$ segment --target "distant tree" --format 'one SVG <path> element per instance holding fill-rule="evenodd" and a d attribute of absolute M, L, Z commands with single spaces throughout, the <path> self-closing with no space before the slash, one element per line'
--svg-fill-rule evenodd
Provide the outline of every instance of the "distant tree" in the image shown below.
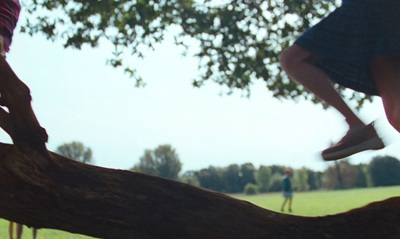
<path fill-rule="evenodd" d="M 344 188 L 343 179 L 340 165 L 339 164 L 336 160 L 334 163 L 335 167 L 334 165 L 336 176 L 335 174 L 337 181 L 338 185 L 335 188 L 341 189 Z"/>
<path fill-rule="evenodd" d="M 359 174 L 360 173 L 358 167 L 350 164 L 347 160 L 343 160 L 339 162 L 335 162 L 335 165 L 330 167 L 324 171 L 324 187 L 329 189 L 333 189 L 350 188 L 355 187 Z"/>
<path fill-rule="evenodd" d="M 260 166 L 256 173 L 256 181 L 258 188 L 260 192 L 267 192 L 269 189 L 269 185 L 271 180 L 272 174 L 271 168 L 266 166 Z"/>
<path fill-rule="evenodd" d="M 245 163 L 240 166 L 240 174 L 242 190 L 240 191 L 243 191 L 243 188 L 249 183 L 256 184 L 255 176 L 256 170 L 256 169 L 252 163 Z"/>
<path fill-rule="evenodd" d="M 367 169 L 367 165 L 363 164 L 358 164 L 357 167 L 359 172 L 356 183 L 355 182 L 355 187 L 361 188 L 363 187 L 367 187 L 368 185 L 367 172 L 366 174 Z"/>
<path fill-rule="evenodd" d="M 310 187 L 308 183 L 308 172 L 309 170 L 305 168 L 300 169 L 296 170 L 295 170 L 293 174 L 293 181 L 292 179 L 293 184 L 293 188 L 297 190 L 298 191 L 307 191 L 311 188 Z"/>
<path fill-rule="evenodd" d="M 256 170 L 252 163 L 246 163 L 240 166 L 236 164 L 233 164 L 223 168 L 211 167 L 198 171 L 194 173 L 200 182 L 200 186 L 209 189 L 216 191 L 227 193 L 236 193 L 243 192 L 245 186 L 249 183 L 255 184 L 255 174 Z"/>
<path fill-rule="evenodd" d="M 152 150 L 146 149 L 144 153 L 144 156 L 141 157 L 140 160 L 139 164 L 135 165 L 131 170 L 135 172 L 139 172 L 151 175 L 158 175 L 156 162 L 153 159 L 152 154 Z"/>
<path fill-rule="evenodd" d="M 179 157 L 175 150 L 169 145 L 160 145 L 154 150 L 148 150 L 150 149 L 145 150 L 144 155 L 140 159 L 140 163 L 131 170 L 170 179 L 177 180 L 180 172 L 182 168 L 182 164 L 179 159 Z"/>
<path fill-rule="evenodd" d="M 201 169 L 200 171 L 196 172 L 196 175 L 200 183 L 201 187 L 216 191 L 222 192 L 224 188 L 224 184 L 222 174 L 222 169 L 211 166 L 210 167 L 205 169 Z"/>
<path fill-rule="evenodd" d="M 283 175 L 284 175 L 285 170 L 287 167 L 279 165 L 272 165 L 271 167 L 270 165 L 271 171 L 271 172 L 273 175 L 277 173 Z"/>
<path fill-rule="evenodd" d="M 180 177 L 180 181 L 188 184 L 196 186 L 200 186 L 200 183 L 196 175 L 196 172 L 194 171 L 187 171 Z"/>
<path fill-rule="evenodd" d="M 62 145 L 57 147 L 56 152 L 57 153 L 64 156 L 75 160 L 84 163 L 91 163 L 93 160 L 93 155 L 92 151 L 90 147 L 85 147 L 83 143 L 74 141 L 70 143 L 66 143 Z"/>
<path fill-rule="evenodd" d="M 242 184 L 242 174 L 238 165 L 237 164 L 233 164 L 226 167 L 228 168 L 223 169 L 222 175 L 224 184 L 224 188 L 223 191 L 229 193 L 236 193 L 243 192 L 244 187 Z"/>
<path fill-rule="evenodd" d="M 243 193 L 247 195 L 255 195 L 259 193 L 259 191 L 257 185 L 250 183 L 249 183 L 245 185 Z"/>
<path fill-rule="evenodd" d="M 361 172 L 360 171 L 358 167 L 358 166 L 350 164 L 348 161 L 343 161 L 343 163 L 341 166 L 344 187 L 348 188 L 352 188 L 357 187 L 357 183 L 360 177 Z"/>
<path fill-rule="evenodd" d="M 320 172 L 316 172 L 308 169 L 307 172 L 308 176 L 307 177 L 307 182 L 309 186 L 309 190 L 316 190 L 322 187 L 321 178 L 321 174 Z"/>
<path fill-rule="evenodd" d="M 324 173 L 322 172 L 317 172 L 315 173 L 316 177 L 317 188 L 319 189 L 323 187 L 323 181 Z"/>
<path fill-rule="evenodd" d="M 282 187 L 283 175 L 279 173 L 274 173 L 271 178 L 270 184 L 269 187 L 269 191 L 275 192 L 283 190 L 282 189 Z"/>
<path fill-rule="evenodd" d="M 382 157 L 375 157 L 371 162 L 369 167 L 369 171 L 371 178 L 373 186 L 387 186 L 396 185 L 400 184 L 400 164 L 399 160 L 393 157 L 389 156 L 386 156 Z"/>

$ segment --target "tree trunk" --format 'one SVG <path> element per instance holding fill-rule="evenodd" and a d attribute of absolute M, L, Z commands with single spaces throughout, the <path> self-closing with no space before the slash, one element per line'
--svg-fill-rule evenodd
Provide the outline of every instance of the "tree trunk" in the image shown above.
<path fill-rule="evenodd" d="M 342 214 L 323 217 L 302 217 L 283 214 L 263 209 L 247 202 L 238 200 L 225 195 L 174 181 L 127 171 L 108 169 L 84 164 L 47 151 L 45 145 L 47 134 L 40 126 L 31 108 L 29 90 L 15 75 L 4 59 L 0 58 L 0 104 L 8 108 L 8 112 L 0 108 L 0 125 L 13 139 L 14 145 L 0 144 L 0 217 L 36 228 L 51 228 L 103 238 L 131 239 L 136 238 L 196 238 L 200 239 L 269 238 L 357 238 L 397 238 L 400 234 L 400 197 L 390 199 Z"/>

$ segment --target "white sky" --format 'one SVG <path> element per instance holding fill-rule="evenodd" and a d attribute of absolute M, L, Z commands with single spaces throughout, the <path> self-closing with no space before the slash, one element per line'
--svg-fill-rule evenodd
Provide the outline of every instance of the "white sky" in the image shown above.
<path fill-rule="evenodd" d="M 53 43 L 40 36 L 31 37 L 16 32 L 12 46 L 7 58 L 14 71 L 31 89 L 34 110 L 42 126 L 46 128 L 49 135 L 48 149 L 54 151 L 60 144 L 79 141 L 93 150 L 95 165 L 120 169 L 128 169 L 137 164 L 145 149 L 153 149 L 162 144 L 171 144 L 178 154 L 183 164 L 183 172 L 187 170 L 198 170 L 212 165 L 224 167 L 235 163 L 239 164 L 250 162 L 256 166 L 277 164 L 296 168 L 307 167 L 316 170 L 323 170 L 329 165 L 320 159 L 319 154 L 330 142 L 339 139 L 346 130 L 343 118 L 333 110 L 324 111 L 321 107 L 308 102 L 295 103 L 290 101 L 275 100 L 260 81 L 252 87 L 252 95 L 250 99 L 237 94 L 229 96 L 219 94 L 223 88 L 211 82 L 199 89 L 191 87 L 192 79 L 198 75 L 198 60 L 190 57 L 183 57 L 180 50 L 167 41 L 146 56 L 144 60 L 129 59 L 130 64 L 136 67 L 147 83 L 145 88 L 134 88 L 134 80 L 123 74 L 122 69 L 115 69 L 104 64 L 111 51 L 104 45 L 94 49 L 86 48 L 82 50 L 64 49 L 60 42 Z M 385 134 L 389 134 L 394 142 L 384 150 L 372 152 L 364 152 L 350 158 L 352 163 L 367 163 L 375 155 L 389 155 L 400 158 L 399 148 L 400 144 L 399 136 L 387 125 L 379 98 L 374 104 L 365 106 L 360 115 L 367 123 L 379 117 Z M 11 142 L 3 132 L 0 136 L 0 141 Z"/>

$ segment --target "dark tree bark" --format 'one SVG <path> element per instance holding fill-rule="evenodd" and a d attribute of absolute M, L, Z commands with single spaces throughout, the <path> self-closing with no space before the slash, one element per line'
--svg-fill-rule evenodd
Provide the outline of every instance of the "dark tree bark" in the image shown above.
<path fill-rule="evenodd" d="M 130 239 L 135 238 L 196 238 L 200 239 L 265 238 L 389 238 L 397 238 L 400 234 L 400 197 L 394 198 L 371 204 L 365 207 L 341 214 L 323 217 L 302 217 L 283 214 L 263 209 L 247 202 L 235 199 L 225 195 L 174 181 L 122 170 L 114 170 L 84 164 L 47 151 L 45 147 L 46 134 L 37 121 L 30 106 L 29 90 L 12 72 L 7 63 L 0 59 L 0 83 L 1 103 L 8 108 L 8 112 L 1 108 L 0 113 L 0 125 L 13 139 L 14 145 L 0 144 L 0 217 L 37 228 L 52 228 L 102 238 Z"/>
<path fill-rule="evenodd" d="M 0 217 L 15 221 L 38 228 L 53 228 L 103 238 L 212 238 L 220 239 L 229 238 L 397 238 L 400 234 L 400 197 L 390 199 L 342 214 L 323 217 L 302 217 L 283 214 L 263 209 L 247 202 L 238 200 L 225 195 L 165 179 L 127 171 L 106 169 L 77 162 L 52 153 L 47 158 L 33 150 L 21 151 L 16 146 L 1 144 L 0 179 Z"/>

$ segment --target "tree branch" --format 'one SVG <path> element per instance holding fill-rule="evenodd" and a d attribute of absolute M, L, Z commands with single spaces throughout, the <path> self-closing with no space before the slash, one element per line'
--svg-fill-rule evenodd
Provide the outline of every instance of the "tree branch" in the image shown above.
<path fill-rule="evenodd" d="M 247 202 L 235 199 L 225 195 L 178 182 L 129 171 L 107 169 L 80 163 L 50 152 L 50 157 L 45 157 L 33 150 L 20 151 L 17 147 L 0 143 L 0 188 L 0 217 L 38 228 L 51 228 L 103 238 L 219 238 L 364 238 L 396 238 L 400 233 L 400 197 L 394 198 L 345 213 L 326 217 L 302 217 L 283 214 L 263 209 Z"/>
<path fill-rule="evenodd" d="M 10 136 L 17 147 L 23 148 L 26 146 L 37 150 L 45 154 L 48 153 L 45 144 L 48 138 L 47 134 L 44 128 L 41 127 L 35 115 L 31 106 L 31 99 L 30 90 L 17 76 L 3 57 L 0 57 L 0 104 L 8 108 L 8 117 L 3 108 L 1 113 L 1 117 L 0 125 Z"/>

